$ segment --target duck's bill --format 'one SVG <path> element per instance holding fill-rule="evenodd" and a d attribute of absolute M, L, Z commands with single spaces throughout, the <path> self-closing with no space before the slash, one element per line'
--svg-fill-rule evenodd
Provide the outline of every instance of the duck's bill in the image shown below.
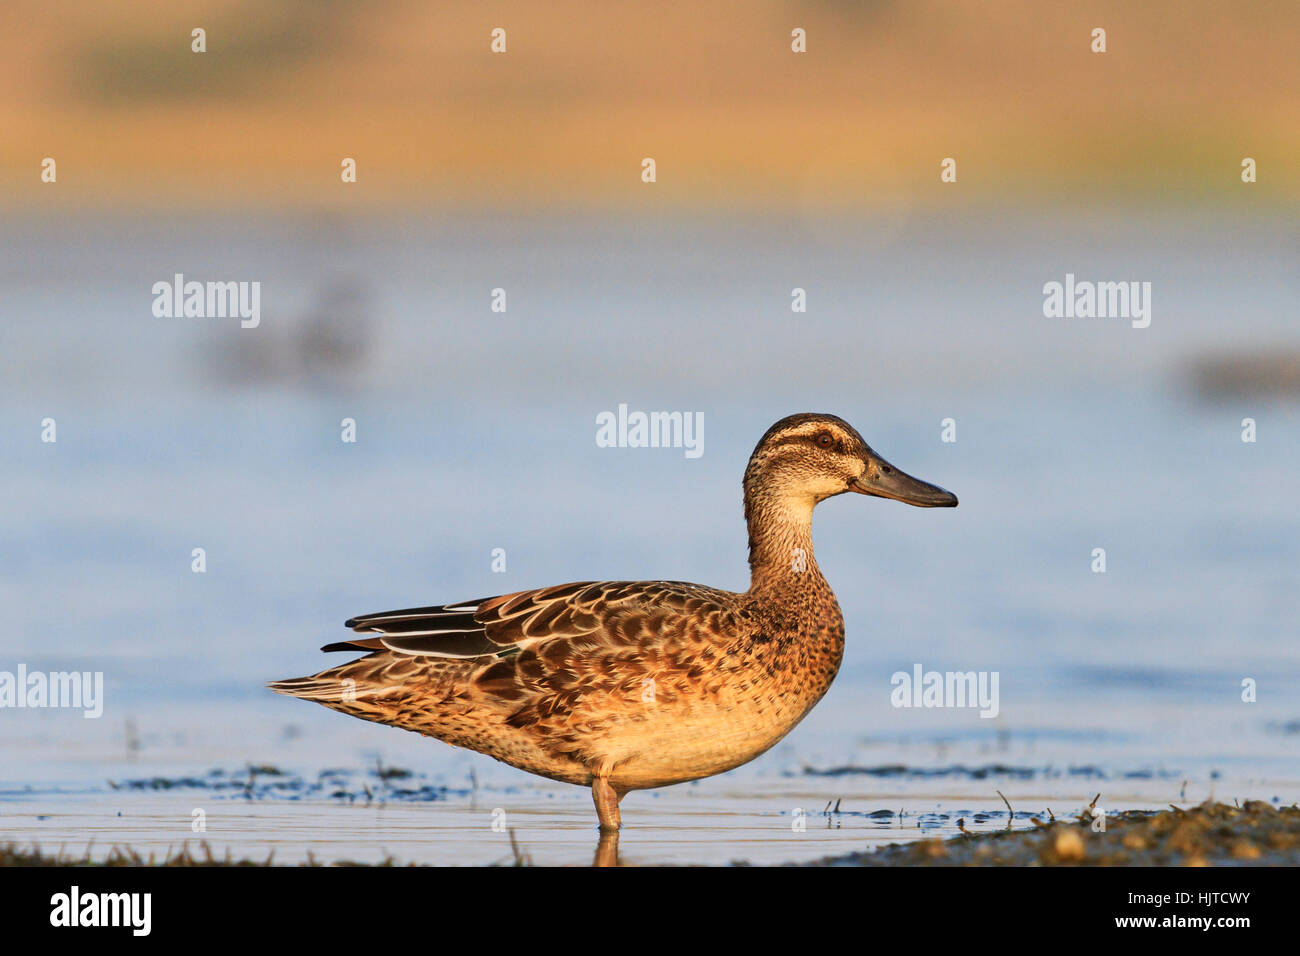
<path fill-rule="evenodd" d="M 941 487 L 921 480 L 905 473 L 877 457 L 874 461 L 876 467 L 871 470 L 874 474 L 856 479 L 850 485 L 850 490 L 858 493 L 897 500 L 918 507 L 957 507 L 958 499 L 954 494 Z"/>

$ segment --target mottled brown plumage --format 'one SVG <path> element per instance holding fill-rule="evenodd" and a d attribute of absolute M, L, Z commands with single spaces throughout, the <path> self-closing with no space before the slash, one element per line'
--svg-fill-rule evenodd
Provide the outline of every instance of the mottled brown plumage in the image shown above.
<path fill-rule="evenodd" d="M 872 451 L 850 425 L 832 415 L 801 414 L 778 421 L 757 445 L 744 476 L 744 499 L 750 546 L 751 588 L 741 594 L 680 582 L 579 582 L 450 605 L 366 615 L 347 622 L 360 636 L 325 649 L 370 651 L 369 655 L 309 677 L 272 683 L 272 688 L 355 716 L 408 729 L 492 756 L 521 769 L 560 781 L 591 786 L 603 829 L 619 827 L 618 802 L 626 792 L 701 778 L 728 770 L 757 757 L 784 737 L 826 692 L 840 665 L 845 641 L 839 605 L 812 556 L 811 515 L 816 502 L 850 490 L 925 506 L 954 506 L 955 496 L 897 471 Z"/>

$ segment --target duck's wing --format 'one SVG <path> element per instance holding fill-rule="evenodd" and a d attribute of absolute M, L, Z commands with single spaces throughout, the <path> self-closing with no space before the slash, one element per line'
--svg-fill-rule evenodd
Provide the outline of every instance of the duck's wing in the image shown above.
<path fill-rule="evenodd" d="M 348 620 L 345 625 L 365 636 L 324 646 L 323 651 L 385 650 L 401 655 L 449 659 L 508 658 L 526 651 L 544 654 L 555 664 L 564 655 L 580 658 L 587 652 L 677 637 L 699 629 L 726 633 L 733 613 L 725 592 L 683 582 L 657 581 L 649 582 L 577 582 L 449 605 L 404 609 L 364 615 Z"/>
<path fill-rule="evenodd" d="M 312 700 L 369 719 L 404 726 L 488 753 L 464 713 L 496 714 L 514 728 L 537 727 L 549 750 L 589 758 L 579 739 L 566 736 L 567 721 L 588 704 L 593 719 L 607 723 L 621 712 L 644 717 L 646 686 L 652 687 L 656 700 L 669 704 L 684 692 L 710 693 L 727 680 L 726 647 L 745 625 L 736 595 L 682 582 L 580 582 L 456 604 L 393 611 L 361 616 L 347 622 L 359 635 L 323 649 L 372 652 L 363 657 L 308 677 L 271 683 L 275 691 Z"/>

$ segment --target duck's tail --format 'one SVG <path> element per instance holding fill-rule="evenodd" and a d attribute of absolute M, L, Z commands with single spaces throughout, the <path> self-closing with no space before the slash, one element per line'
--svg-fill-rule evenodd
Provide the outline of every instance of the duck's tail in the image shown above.
<path fill-rule="evenodd" d="M 352 709 L 350 705 L 357 704 L 364 710 L 367 703 L 401 692 L 401 675 L 395 675 L 387 665 L 389 655 L 375 653 L 325 670 L 310 676 L 273 681 L 266 684 L 270 689 L 278 693 L 313 701 L 345 711 Z"/>
<path fill-rule="evenodd" d="M 350 689 L 355 693 L 355 681 L 351 688 L 342 680 L 329 676 L 329 671 L 316 675 L 268 682 L 266 686 L 274 692 L 294 697 L 326 703 L 334 702 L 341 703 L 346 700 Z"/>

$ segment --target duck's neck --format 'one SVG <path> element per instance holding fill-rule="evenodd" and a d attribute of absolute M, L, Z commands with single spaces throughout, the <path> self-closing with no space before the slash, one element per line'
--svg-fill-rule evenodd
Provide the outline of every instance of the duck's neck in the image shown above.
<path fill-rule="evenodd" d="M 796 586 L 822 580 L 820 571 L 814 559 L 811 531 L 811 523 L 814 500 L 781 497 L 760 493 L 746 494 L 745 510 L 749 536 L 749 561 L 751 572 L 751 592 L 774 587 Z"/>

